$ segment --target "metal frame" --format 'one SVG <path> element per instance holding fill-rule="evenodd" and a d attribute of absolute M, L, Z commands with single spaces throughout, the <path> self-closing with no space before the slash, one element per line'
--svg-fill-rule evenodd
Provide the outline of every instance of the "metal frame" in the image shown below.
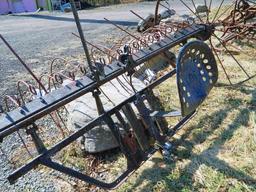
<path fill-rule="evenodd" d="M 144 49 L 132 56 L 134 62 L 126 64 L 116 61 L 114 63 L 104 66 L 104 76 L 101 76 L 100 80 L 97 81 L 88 76 L 84 76 L 82 79 L 78 80 L 73 84 L 67 85 L 44 96 L 36 99 L 32 101 L 24 106 L 16 109 L 1 116 L 0 121 L 0 140 L 16 131 L 29 125 L 33 122 L 51 112 L 79 97 L 96 89 L 102 85 L 115 78 L 129 71 L 162 52 L 167 50 L 183 42 L 189 38 L 199 35 L 205 31 L 206 26 L 200 25 L 194 25 L 194 26 L 185 28 L 176 32 L 174 35 L 167 36 L 166 38 L 157 43 L 152 44 L 148 48 Z"/>
<path fill-rule="evenodd" d="M 148 143 L 149 137 L 153 138 L 161 148 L 167 140 L 167 136 L 173 136 L 186 122 L 190 120 L 195 113 L 195 111 L 184 117 L 171 129 L 163 136 L 160 135 L 160 131 L 155 122 L 158 117 L 166 117 L 181 116 L 180 112 L 173 113 L 153 111 L 144 104 L 146 94 L 155 87 L 176 74 L 176 69 L 172 70 L 149 85 L 110 110 L 105 112 L 96 93 L 94 95 L 100 115 L 85 126 L 75 132 L 47 150 L 37 132 L 37 128 L 36 121 L 79 97 L 88 93 L 97 90 L 100 86 L 121 75 L 127 73 L 132 73 L 135 67 L 173 47 L 180 44 L 193 37 L 197 38 L 204 37 L 210 31 L 207 25 L 199 25 L 195 24 L 179 30 L 172 34 L 166 34 L 165 38 L 142 49 L 134 55 L 126 52 L 126 62 L 115 61 L 112 63 L 104 66 L 104 69 L 100 74 L 90 61 L 85 39 L 82 32 L 77 12 L 72 3 L 73 13 L 88 62 L 90 71 L 86 76 L 48 94 L 32 101 L 23 106 L 5 114 L 0 117 L 0 141 L 11 134 L 21 129 L 27 129 L 27 133 L 30 134 L 36 146 L 39 155 L 23 166 L 13 172 L 8 178 L 10 183 L 14 183 L 16 180 L 41 164 L 48 167 L 91 184 L 96 185 L 102 188 L 111 189 L 115 188 L 120 184 L 158 149 Z M 71 169 L 51 160 L 51 157 L 103 121 L 106 123 L 110 129 L 113 135 L 119 143 L 121 151 L 126 156 L 128 169 L 114 181 L 110 183 L 105 183 L 75 170 Z M 122 125 L 123 120 L 120 114 L 121 110 L 125 112 L 125 116 L 130 120 L 131 128 L 136 138 L 136 150 L 138 155 L 131 154 L 130 148 L 122 137 L 111 116 L 115 114 Z M 144 123 L 138 122 L 130 103 L 134 103 L 141 116 Z M 149 132 L 149 136 L 144 133 L 145 130 Z"/>
<path fill-rule="evenodd" d="M 121 183 L 133 172 L 153 154 L 157 150 L 151 147 L 145 151 L 142 159 L 141 159 L 135 164 L 128 161 L 129 169 L 122 174 L 118 179 L 111 183 L 105 183 L 88 176 L 80 172 L 74 170 L 70 168 L 64 166 L 56 162 L 53 162 L 50 158 L 63 148 L 67 146 L 90 130 L 104 120 L 108 125 L 115 137 L 118 138 L 116 134 L 115 126 L 111 116 L 121 110 L 124 105 L 134 102 L 138 99 L 142 97 L 148 89 L 152 89 L 164 81 L 176 74 L 176 70 L 172 70 L 172 71 L 146 87 L 137 93 L 110 110 L 101 115 L 76 132 L 71 135 L 49 149 L 46 150 L 39 155 L 28 163 L 11 174 L 8 178 L 9 182 L 12 183 L 20 177 L 24 175 L 31 170 L 40 164 L 48 167 L 76 178 L 91 184 L 96 185 L 108 189 L 112 189 L 116 187 Z M 185 124 L 195 113 L 191 113 L 190 115 L 183 117 L 179 123 L 174 126 L 167 135 L 171 136 Z M 126 156 L 128 160 L 131 159 L 128 154 L 129 154 L 126 148 L 122 147 L 121 148 L 122 151 Z M 119 141 L 120 146 L 123 145 L 122 141 Z"/>

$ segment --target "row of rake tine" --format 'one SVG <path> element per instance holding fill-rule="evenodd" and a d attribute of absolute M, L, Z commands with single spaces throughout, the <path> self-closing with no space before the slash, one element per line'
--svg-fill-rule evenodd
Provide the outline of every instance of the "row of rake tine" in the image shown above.
<path fill-rule="evenodd" d="M 227 17 L 222 20 L 221 22 L 224 27 L 222 38 L 223 37 L 228 33 L 231 33 L 233 36 L 233 38 L 226 38 L 228 39 L 224 42 L 227 42 L 235 38 L 236 39 L 243 39 L 245 38 L 249 40 L 254 41 L 256 40 L 255 37 L 256 31 L 255 29 L 256 25 L 254 20 L 252 24 L 247 22 L 256 17 L 256 5 L 249 5 L 246 1 L 242 0 L 237 0 L 234 8 Z"/>
<path fill-rule="evenodd" d="M 139 57 L 135 54 L 139 51 L 150 46 L 151 44 L 156 43 L 165 38 L 171 38 L 167 35 L 173 32 L 175 32 L 182 28 L 189 26 L 189 24 L 185 23 L 177 24 L 174 23 L 170 24 L 164 24 L 148 29 L 139 36 L 132 35 L 133 38 L 127 41 L 131 36 L 129 34 L 121 39 L 118 43 L 118 45 L 126 45 L 130 53 L 134 54 L 133 55 Z M 123 48 L 120 46 L 119 47 L 116 51 L 117 55 L 114 56 L 118 57 L 118 55 L 124 54 Z"/>
<path fill-rule="evenodd" d="M 162 25 L 149 29 L 139 36 L 133 35 L 131 33 L 124 29 L 122 29 L 124 32 L 128 33 L 128 35 L 123 37 L 110 48 L 100 45 L 94 45 L 90 42 L 86 41 L 90 46 L 91 44 L 91 53 L 90 55 L 94 63 L 99 62 L 104 65 L 106 65 L 106 63 L 110 63 L 114 61 L 114 60 L 118 60 L 118 57 L 123 54 L 125 54 L 123 47 L 125 45 L 129 52 L 138 57 L 136 53 L 142 49 L 145 48 L 149 47 L 150 44 L 158 42 L 164 38 L 169 38 L 168 34 L 172 32 L 174 32 L 183 27 L 189 26 L 187 25 L 189 24 L 185 23 L 183 24 L 178 24 Z M 97 51 L 99 51 L 104 54 L 107 56 L 105 57 L 100 57 L 100 59 Z M 72 33 L 75 36 L 79 38 L 78 34 Z M 121 29 L 119 26 L 119 29 Z M 107 57 L 107 62 L 106 60 Z"/>
<path fill-rule="evenodd" d="M 52 90 L 57 89 L 59 85 L 60 85 L 64 82 L 64 78 L 74 82 L 76 78 L 76 72 L 78 71 L 82 74 L 86 74 L 86 70 L 83 65 L 79 64 L 74 67 L 72 71 L 64 70 L 54 72 L 54 66 L 57 61 L 61 61 L 62 64 L 68 65 L 67 61 L 61 58 L 55 58 L 50 65 L 50 74 L 42 74 L 39 78 L 41 84 L 37 86 L 23 80 L 19 80 L 16 85 L 18 94 L 16 95 L 7 95 L 3 98 L 4 108 L 2 112 L 8 112 L 15 108 L 20 107 L 26 104 L 26 103 L 39 96 L 50 93 Z M 69 131 L 59 109 L 58 109 L 49 114 L 49 115 L 53 122 L 61 133 L 64 138 Z M 30 157 L 34 157 L 33 156 L 25 142 L 19 131 L 17 131 L 18 136 L 22 144 Z M 8 160 L 11 164 L 16 164 L 9 159 L 8 158 L 4 151 L 0 145 L 1 152 L 6 156 Z M 47 87 L 42 87 L 44 78 L 48 82 L 46 83 Z M 68 113 L 68 111 L 64 105 L 63 109 Z"/>
<path fill-rule="evenodd" d="M 162 24 L 155 27 L 147 30 L 143 33 L 138 35 L 134 35 L 117 25 L 107 19 L 106 20 L 115 26 L 119 29 L 125 32 L 127 35 L 120 39 L 110 48 L 100 45 L 96 45 L 86 41 L 91 47 L 90 51 L 90 55 L 94 63 L 99 63 L 103 65 L 108 65 L 106 64 L 118 60 L 119 56 L 126 53 L 124 50 L 124 45 L 129 53 L 135 55 L 133 56 L 140 57 L 136 53 L 144 48 L 149 47 L 152 43 L 156 43 L 165 38 L 170 38 L 167 34 L 178 31 L 180 29 L 189 26 L 189 24 L 185 22 L 184 23 L 180 23 Z M 120 76 L 130 85 L 131 89 L 128 86 L 124 84 L 120 78 L 116 78 L 118 82 L 125 91 L 129 94 L 133 94 L 136 90 L 129 79 L 124 75 Z M 105 57 L 99 56 L 98 51 L 105 55 Z M 78 34 L 72 33 L 75 37 L 80 38 Z M 135 71 L 141 68 L 142 67 L 136 67 Z M 102 90 L 100 91 L 106 96 Z M 116 86 L 110 82 L 114 87 Z M 109 101 L 113 102 L 108 98 Z"/>
<path fill-rule="evenodd" d="M 38 79 L 12 48 L 4 38 L 0 35 L 1 38 L 18 59 L 26 68 L 36 81 L 36 86 L 31 83 L 21 80 L 16 83 L 18 95 L 6 95 L 4 98 L 4 102 L 5 110 L 2 112 L 8 112 L 14 108 L 20 107 L 35 98 L 42 95 L 50 93 L 52 90 L 57 89 L 59 85 L 63 84 L 64 80 L 75 81 L 77 78 L 78 71 L 81 75 L 85 75 L 88 72 L 83 64 L 79 64 L 75 65 L 71 64 L 72 70 L 68 69 L 68 65 L 70 65 L 66 60 L 61 58 L 57 58 L 53 59 L 50 65 L 50 72 L 47 74 L 42 74 Z M 168 39 L 167 33 L 174 32 L 182 27 L 186 27 L 187 24 L 182 25 L 173 23 L 168 25 L 166 24 L 155 27 L 147 30 L 143 33 L 138 36 L 133 35 L 126 30 L 119 27 L 118 28 L 129 34 L 120 40 L 110 48 L 100 45 L 94 45 L 88 42 L 87 42 L 91 47 L 91 51 L 90 55 L 94 63 L 99 62 L 104 65 L 118 59 L 120 55 L 125 53 L 122 46 L 125 44 L 129 52 L 136 56 L 136 53 L 140 50 L 147 47 L 151 44 L 159 41 L 167 37 Z M 61 133 L 64 138 L 68 130 L 66 124 L 60 113 L 60 109 L 58 109 L 49 114 L 49 115 L 52 120 Z M 134 94 L 136 90 L 132 84 L 132 79 L 124 75 L 120 76 L 123 80 L 117 77 L 117 81 L 124 90 L 130 95 Z M 17 131 L 18 136 L 20 139 L 22 144 L 31 158 L 33 156 L 21 135 L 19 131 Z M 54 68 L 57 61 L 65 65 L 65 69 L 54 72 Z M 10 163 L 16 164 L 9 159 L 0 145 L 0 150 L 7 158 Z M 108 100 L 114 105 L 115 105 L 113 101 L 99 88 L 99 89 Z M 106 55 L 106 57 L 98 57 L 97 51 L 99 51 Z M 118 88 L 110 81 L 111 84 L 120 92 L 119 88 Z M 68 111 L 64 105 L 63 109 L 68 113 Z M 79 36 L 73 33 L 73 35 L 79 37 Z M 124 80 L 127 84 L 123 83 L 123 82 Z M 129 83 L 130 87 L 126 85 Z M 128 38 L 132 36 L 132 39 Z M 128 42 L 127 39 L 131 39 Z M 108 61 L 105 60 L 107 57 Z M 65 131 L 63 128 L 64 125 Z M 116 27 L 118 26 L 114 24 Z"/>

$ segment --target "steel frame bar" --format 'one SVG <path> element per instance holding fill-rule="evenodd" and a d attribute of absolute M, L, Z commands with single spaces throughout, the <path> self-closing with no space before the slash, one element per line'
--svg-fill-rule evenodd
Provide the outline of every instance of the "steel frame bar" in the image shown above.
<path fill-rule="evenodd" d="M 93 91 L 98 88 L 102 85 L 119 76 L 129 71 L 138 66 L 149 59 L 179 44 L 185 40 L 192 37 L 198 36 L 206 30 L 206 26 L 202 25 L 194 25 L 182 29 L 178 31 L 171 35 L 168 35 L 169 38 L 165 38 L 157 43 L 154 43 L 147 48 L 145 48 L 136 53 L 136 56 L 132 55 L 134 62 L 128 64 L 124 64 L 120 62 L 116 61 L 111 64 L 104 66 L 104 72 L 105 76 L 101 77 L 99 81 L 92 80 L 89 76 L 84 76 L 83 78 L 50 93 L 42 97 L 36 99 L 25 105 L 5 114 L 0 117 L 0 141 L 5 137 L 20 129 L 30 125 L 37 120 L 55 110 L 61 107 L 75 99 L 85 94 Z"/>
<path fill-rule="evenodd" d="M 143 118 L 147 125 L 147 129 L 154 132 L 151 136 L 159 143 L 164 144 L 167 135 L 171 135 L 178 130 L 191 118 L 193 113 L 180 120 L 166 136 L 160 138 L 157 128 L 152 127 L 156 118 L 150 115 L 151 111 L 146 107 L 141 99 L 147 92 L 169 78 L 176 74 L 176 68 L 139 91 L 135 91 L 135 93 L 127 99 L 110 110 L 106 111 L 100 110 L 99 116 L 86 125 L 48 149 L 45 148 L 34 128 L 36 126 L 35 122 L 41 118 L 81 96 L 91 92 L 97 97 L 97 90 L 104 84 L 127 72 L 131 74 L 134 68 L 144 63 L 144 62 L 181 43 L 192 37 L 198 37 L 207 32 L 207 25 L 194 25 L 183 28 L 173 33 L 165 34 L 165 38 L 157 42 L 147 46 L 133 54 L 126 53 L 128 59 L 126 63 L 115 61 L 112 63 L 104 66 L 103 70 L 100 74 L 95 72 L 89 57 L 85 39 L 83 35 L 77 12 L 73 10 L 74 17 L 75 17 L 77 26 L 88 62 L 91 73 L 87 74 L 80 79 L 75 81 L 61 88 L 51 92 L 1 116 L 0 119 L 0 142 L 9 135 L 21 129 L 32 126 L 31 131 L 32 131 L 35 145 L 39 145 L 38 156 L 31 160 L 21 167 L 15 170 L 8 178 L 9 182 L 13 183 L 18 179 L 39 165 L 43 165 L 71 176 L 86 182 L 92 184 L 108 189 L 112 189 L 116 187 L 120 184 L 133 172 L 154 153 L 157 149 L 152 146 L 145 144 L 145 142 L 148 136 L 139 133 L 145 129 L 142 125 L 140 130 L 136 128 L 140 125 L 140 121 L 131 126 L 132 131 L 134 132 L 137 144 L 144 143 L 145 146 L 137 145 L 139 156 L 133 157 L 124 139 L 121 135 L 112 118 L 112 115 L 115 115 L 132 103 L 141 102 L 136 105 L 140 113 L 144 114 Z M 119 144 L 121 151 L 125 156 L 127 160 L 127 170 L 112 183 L 106 183 L 98 180 L 75 170 L 64 166 L 50 159 L 54 155 L 102 122 L 106 123 Z M 126 117 L 133 112 L 132 108 L 127 112 Z M 148 112 L 143 113 L 144 109 Z M 72 8 L 74 9 L 73 3 Z"/>
<path fill-rule="evenodd" d="M 66 138 L 55 145 L 51 148 L 46 150 L 28 163 L 22 167 L 13 172 L 8 178 L 9 182 L 13 183 L 20 177 L 24 175 L 34 168 L 40 164 L 61 172 L 91 184 L 99 186 L 102 188 L 111 189 L 115 188 L 121 184 L 121 183 L 127 179 L 127 177 L 149 158 L 150 158 L 157 149 L 151 147 L 149 150 L 147 150 L 144 157 L 137 165 L 129 166 L 127 170 L 120 176 L 116 180 L 111 183 L 102 182 L 89 176 L 62 165 L 58 163 L 51 160 L 51 157 L 83 135 L 83 134 L 92 129 L 101 122 L 104 121 L 106 122 L 106 119 L 111 117 L 113 115 L 118 111 L 122 109 L 122 107 L 128 103 L 135 102 L 140 94 L 141 97 L 145 93 L 150 89 L 152 89 L 163 82 L 169 78 L 174 76 L 176 74 L 176 70 L 174 69 L 154 82 L 138 92 L 137 94 L 132 96 L 121 103 L 115 107 L 101 115 L 97 118 L 92 121 L 85 126 Z M 170 131 L 167 135 L 172 135 L 184 125 L 194 114 L 195 113 L 186 116 L 179 121 Z"/>

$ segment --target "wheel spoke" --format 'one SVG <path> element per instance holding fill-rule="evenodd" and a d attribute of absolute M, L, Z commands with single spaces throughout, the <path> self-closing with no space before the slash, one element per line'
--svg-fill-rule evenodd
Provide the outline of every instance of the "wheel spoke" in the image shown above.
<path fill-rule="evenodd" d="M 250 77 L 250 76 L 244 68 L 238 61 L 231 52 L 226 46 L 224 42 L 223 44 L 223 42 L 217 35 L 213 33 L 213 34 L 225 49 L 227 51 L 237 64 L 242 70 L 246 75 L 249 79 Z"/>
<path fill-rule="evenodd" d="M 212 21 L 213 24 L 217 16 L 218 15 L 221 8 L 225 0 L 222 0 L 215 15 Z"/>
<path fill-rule="evenodd" d="M 212 0 L 210 0 L 209 6 L 209 10 L 211 10 L 212 2 Z"/>
<path fill-rule="evenodd" d="M 187 5 L 183 0 L 178 0 L 186 7 L 187 7 L 188 10 L 192 13 L 202 22 L 203 22 L 201 18 Z"/>
<path fill-rule="evenodd" d="M 213 45 L 211 38 L 210 37 L 209 41 L 212 49 L 220 64 L 225 74 L 225 75 L 227 78 L 231 86 L 232 84 L 232 83 L 228 74 L 220 58 Z"/>
<path fill-rule="evenodd" d="M 194 0 L 191 0 L 192 3 L 195 11 L 195 13 L 201 22 L 203 22 L 203 21 L 200 16 L 198 12 L 197 14 L 197 10 Z"/>
<path fill-rule="evenodd" d="M 222 16 L 226 14 L 228 10 L 234 6 L 235 1 L 233 1 L 232 4 L 227 7 L 215 20 L 219 20 Z"/>
<path fill-rule="evenodd" d="M 209 23 L 209 12 L 210 10 L 207 5 L 207 0 L 204 0 L 205 7 L 207 8 L 207 15 L 206 22 Z"/>

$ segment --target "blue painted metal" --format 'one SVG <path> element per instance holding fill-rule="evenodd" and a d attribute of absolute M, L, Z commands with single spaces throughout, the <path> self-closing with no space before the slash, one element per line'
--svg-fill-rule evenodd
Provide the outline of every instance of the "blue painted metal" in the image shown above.
<path fill-rule="evenodd" d="M 218 70 L 217 66 L 216 61 L 212 52 L 208 45 L 201 41 L 195 40 L 197 41 L 192 41 L 186 44 L 181 50 L 178 56 L 177 63 L 177 83 L 178 87 L 181 106 L 182 116 L 188 115 L 194 111 L 205 99 L 214 85 L 217 81 L 218 77 Z"/>

